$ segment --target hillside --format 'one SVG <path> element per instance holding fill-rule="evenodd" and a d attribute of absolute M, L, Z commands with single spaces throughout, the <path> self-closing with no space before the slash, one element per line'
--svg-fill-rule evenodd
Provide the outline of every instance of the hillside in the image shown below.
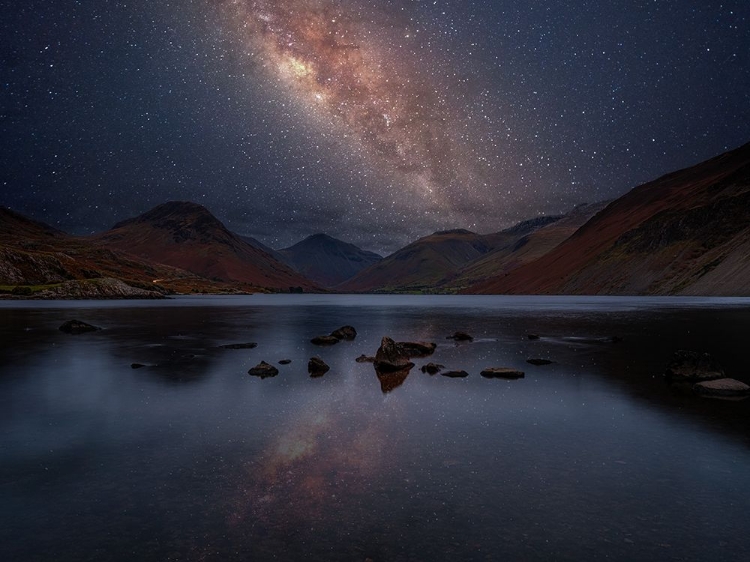
<path fill-rule="evenodd" d="M 750 143 L 739 148 L 692 167 L 675 172 L 635 188 L 609 205 L 568 239 L 546 255 L 503 276 L 495 278 L 473 288 L 471 292 L 529 294 L 641 294 L 750 295 Z"/>
<path fill-rule="evenodd" d="M 322 233 L 311 236 L 292 246 L 278 251 L 287 264 L 309 279 L 325 287 L 333 287 L 351 278 L 364 269 L 382 260 L 381 256 L 373 252 L 363 250 L 352 244 L 347 243 Z"/>

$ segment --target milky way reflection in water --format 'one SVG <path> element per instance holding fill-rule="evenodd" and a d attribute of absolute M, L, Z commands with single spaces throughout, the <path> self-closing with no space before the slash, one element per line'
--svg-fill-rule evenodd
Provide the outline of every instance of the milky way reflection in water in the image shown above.
<path fill-rule="evenodd" d="M 247 297 L 181 298 L 165 302 L 2 302 L 0 388 L 0 539 L 6 560 L 266 560 L 412 560 L 581 559 L 746 560 L 750 554 L 746 530 L 750 525 L 750 403 L 706 400 L 667 385 L 660 376 L 674 349 L 708 350 L 722 362 L 729 376 L 748 379 L 742 359 L 744 337 L 750 330 L 750 301 L 728 299 L 657 299 L 258 295 Z M 383 385 L 370 363 L 354 362 L 360 354 L 374 355 L 382 336 L 438 342 L 437 351 L 398 381 Z M 357 339 L 321 349 L 308 340 L 347 323 L 357 327 Z M 245 372 L 262 360 L 275 364 L 284 357 L 293 360 L 275 378 L 256 379 Z M 490 365 L 524 369 L 526 378 L 512 381 L 484 379 L 478 373 Z M 417 369 L 428 360 L 471 373 L 465 380 L 425 374 Z M 99 332 L 70 336 L 56 329 L 71 317 L 103 327 Z M 332 368 L 324 377 L 310 378 L 306 366 L 312 355 L 320 355 Z M 446 337 L 459 329 L 476 336 L 473 343 L 457 345 Z M 257 341 L 255 349 L 222 350 L 221 344 Z M 530 366 L 527 358 L 552 359 L 552 365 Z M 604 341 L 614 335 L 624 338 L 619 344 Z"/>

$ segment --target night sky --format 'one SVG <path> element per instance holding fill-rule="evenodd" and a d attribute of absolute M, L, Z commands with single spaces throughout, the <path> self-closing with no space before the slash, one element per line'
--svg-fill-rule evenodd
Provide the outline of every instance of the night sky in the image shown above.
<path fill-rule="evenodd" d="M 489 1 L 325 0 L 0 0 L 0 203 L 75 234 L 98 232 L 167 200 L 191 200 L 205 205 L 232 229 L 279 248 L 321 231 L 385 254 L 424 234 L 451 227 L 492 233 L 530 216 L 565 212 L 577 204 L 617 197 L 635 185 L 750 142 L 750 1 L 670 0 L 493 0 Z"/>

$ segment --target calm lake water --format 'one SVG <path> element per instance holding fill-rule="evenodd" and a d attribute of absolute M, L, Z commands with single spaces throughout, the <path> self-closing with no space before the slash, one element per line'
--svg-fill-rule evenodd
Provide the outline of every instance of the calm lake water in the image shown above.
<path fill-rule="evenodd" d="M 246 297 L 187 297 L 166 301 L 0 302 L 0 560 L 156 560 L 484 561 L 489 560 L 750 560 L 750 400 L 737 402 L 705 399 L 666 384 L 660 375 L 677 348 L 712 352 L 730 376 L 749 383 L 750 299 L 569 298 L 255 295 Z M 384 392 L 371 364 L 354 362 L 361 353 L 374 354 L 383 336 L 438 342 L 434 356 L 420 360 L 403 383 Z M 348 323 L 360 332 L 356 340 L 321 349 L 308 341 Z M 527 377 L 513 381 L 483 379 L 478 372 L 491 365 L 521 368 Z M 424 374 L 417 369 L 429 360 L 471 373 L 465 380 Z M 103 327 L 99 332 L 68 336 L 56 328 L 72 317 Z M 290 358 L 277 377 L 260 380 L 246 371 L 262 360 L 275 364 Z M 332 367 L 321 379 L 307 376 L 307 360 L 317 354 Z M 475 342 L 459 346 L 445 338 L 459 329 L 475 335 Z M 256 341 L 256 349 L 228 350 L 218 345 Z M 552 365 L 532 366 L 527 358 L 551 358 Z M 596 340 L 615 335 L 624 339 L 616 344 Z"/>

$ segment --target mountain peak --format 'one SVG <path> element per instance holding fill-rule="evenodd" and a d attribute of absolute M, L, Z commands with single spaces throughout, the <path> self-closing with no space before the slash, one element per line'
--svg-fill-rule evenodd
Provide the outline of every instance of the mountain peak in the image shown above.
<path fill-rule="evenodd" d="M 471 235 L 475 233 L 466 229 L 456 228 L 458 229 L 452 229 L 437 231 L 432 234 L 436 236 L 449 235 Z"/>

